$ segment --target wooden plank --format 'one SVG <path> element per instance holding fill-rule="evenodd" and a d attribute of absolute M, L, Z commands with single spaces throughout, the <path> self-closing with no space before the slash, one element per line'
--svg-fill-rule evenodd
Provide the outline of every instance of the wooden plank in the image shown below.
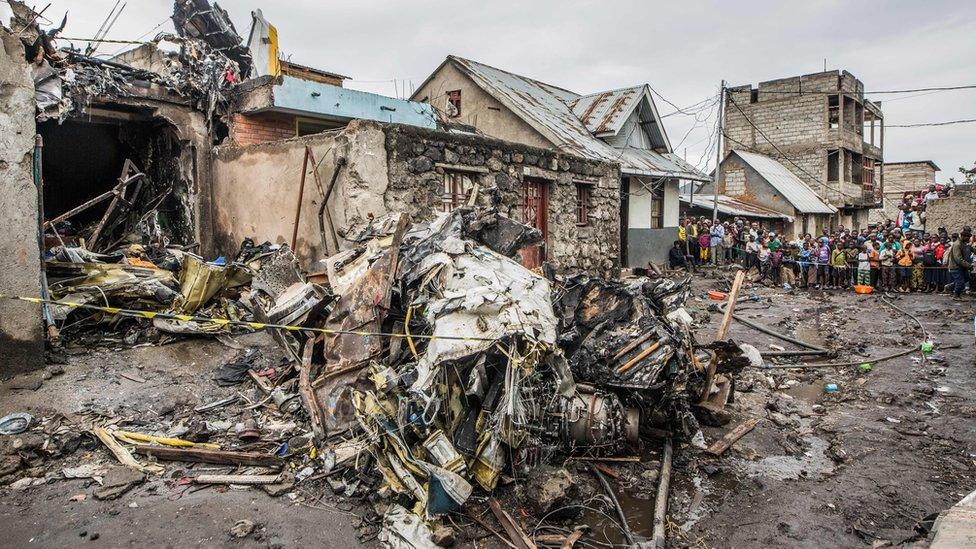
<path fill-rule="evenodd" d="M 271 393 L 274 389 L 274 385 L 264 376 L 258 374 L 252 370 L 248 370 L 249 375 L 262 392 L 266 395 Z"/>
<path fill-rule="evenodd" d="M 536 549 L 536 545 L 515 522 L 507 512 L 502 509 L 498 501 L 494 498 L 489 498 L 489 504 L 490 508 L 496 518 L 508 535 L 514 545 L 520 549 Z"/>
<path fill-rule="evenodd" d="M 730 431 L 721 439 L 714 443 L 706 449 L 706 453 L 715 456 L 720 456 L 731 447 L 734 443 L 752 430 L 760 420 L 756 418 L 752 418 L 747 420 Z"/>
<path fill-rule="evenodd" d="M 225 484 L 248 485 L 275 484 L 279 479 L 279 475 L 220 475 L 204 474 L 193 477 L 194 482 L 202 484 Z"/>
<path fill-rule="evenodd" d="M 737 298 L 745 277 L 745 272 L 741 270 L 736 273 L 736 275 L 730 292 L 728 295 L 727 307 L 715 339 L 718 341 L 724 340 L 726 336 L 732 320 L 732 316 L 736 305 Z"/>
<path fill-rule="evenodd" d="M 143 444 L 134 446 L 135 453 L 152 456 L 161 460 L 194 462 L 231 465 L 246 465 L 271 467 L 283 465 L 284 460 L 276 455 L 254 452 L 241 452 L 194 448 L 180 448 Z"/>

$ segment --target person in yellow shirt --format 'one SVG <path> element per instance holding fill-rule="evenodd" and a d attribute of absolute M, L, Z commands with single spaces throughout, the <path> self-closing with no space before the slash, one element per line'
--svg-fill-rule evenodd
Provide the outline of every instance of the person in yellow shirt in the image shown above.
<path fill-rule="evenodd" d="M 909 285 L 911 280 L 913 264 L 914 261 L 911 241 L 906 239 L 902 243 L 902 248 L 896 252 L 895 258 L 897 266 L 898 276 L 898 291 L 906 294 L 909 290 Z"/>

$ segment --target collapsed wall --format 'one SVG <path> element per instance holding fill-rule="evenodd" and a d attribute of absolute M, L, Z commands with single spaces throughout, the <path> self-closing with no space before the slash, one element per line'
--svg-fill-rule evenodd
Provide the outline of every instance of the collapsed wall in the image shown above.
<path fill-rule="evenodd" d="M 2 184 L 0 195 L 0 211 L 6 212 L 0 219 L 0 257 L 4 258 L 5 268 L 0 269 L 0 293 L 12 295 L 40 296 L 40 258 L 38 236 L 38 196 L 32 173 L 35 129 L 34 110 L 34 86 L 29 67 L 24 61 L 24 49 L 19 39 L 0 25 L 0 38 L 2 45 L 0 52 L 0 180 Z M 0 300 L 0 377 L 6 378 L 18 373 L 43 367 L 43 326 L 40 308 L 35 305 L 21 301 Z"/>
<path fill-rule="evenodd" d="M 525 201 L 523 184 L 528 180 L 544 182 L 548 203 L 546 220 L 548 261 L 559 270 L 583 270 L 608 277 L 619 270 L 619 176 L 614 166 L 471 134 L 458 134 L 399 125 L 356 120 L 343 129 L 303 137 L 247 146 L 223 145 L 214 149 L 212 168 L 213 233 L 209 237 L 220 254 L 233 254 L 245 238 L 289 244 L 295 227 L 306 147 L 311 151 L 300 208 L 295 251 L 306 267 L 314 270 L 316 261 L 347 247 L 348 237 L 360 233 L 372 220 L 393 212 L 405 212 L 413 219 L 429 219 L 446 208 L 445 181 L 450 174 L 459 175 L 474 188 L 472 205 L 498 208 L 504 215 L 523 221 Z M 338 165 L 343 161 L 325 213 L 331 216 L 335 233 L 318 217 L 323 196 Z M 586 223 L 579 222 L 578 185 L 586 185 Z"/>

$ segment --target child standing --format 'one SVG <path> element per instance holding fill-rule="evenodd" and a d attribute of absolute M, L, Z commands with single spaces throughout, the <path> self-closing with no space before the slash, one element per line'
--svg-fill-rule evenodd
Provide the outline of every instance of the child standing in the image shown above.
<path fill-rule="evenodd" d="M 857 272 L 857 284 L 864 286 L 870 285 L 871 279 L 871 272 L 870 255 L 867 245 L 862 245 L 860 251 L 857 256 L 858 263 Z"/>

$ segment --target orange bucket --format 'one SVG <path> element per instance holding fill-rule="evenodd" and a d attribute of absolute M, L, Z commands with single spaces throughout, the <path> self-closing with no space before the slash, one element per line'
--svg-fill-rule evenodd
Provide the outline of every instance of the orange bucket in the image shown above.
<path fill-rule="evenodd" d="M 860 285 L 855 285 L 854 288 L 855 292 L 859 294 L 869 294 L 873 293 L 874 289 L 872 286 Z"/>
<path fill-rule="evenodd" d="M 726 293 L 718 291 L 713 290 L 708 292 L 708 297 L 713 300 L 721 301 L 725 301 L 728 297 Z"/>

